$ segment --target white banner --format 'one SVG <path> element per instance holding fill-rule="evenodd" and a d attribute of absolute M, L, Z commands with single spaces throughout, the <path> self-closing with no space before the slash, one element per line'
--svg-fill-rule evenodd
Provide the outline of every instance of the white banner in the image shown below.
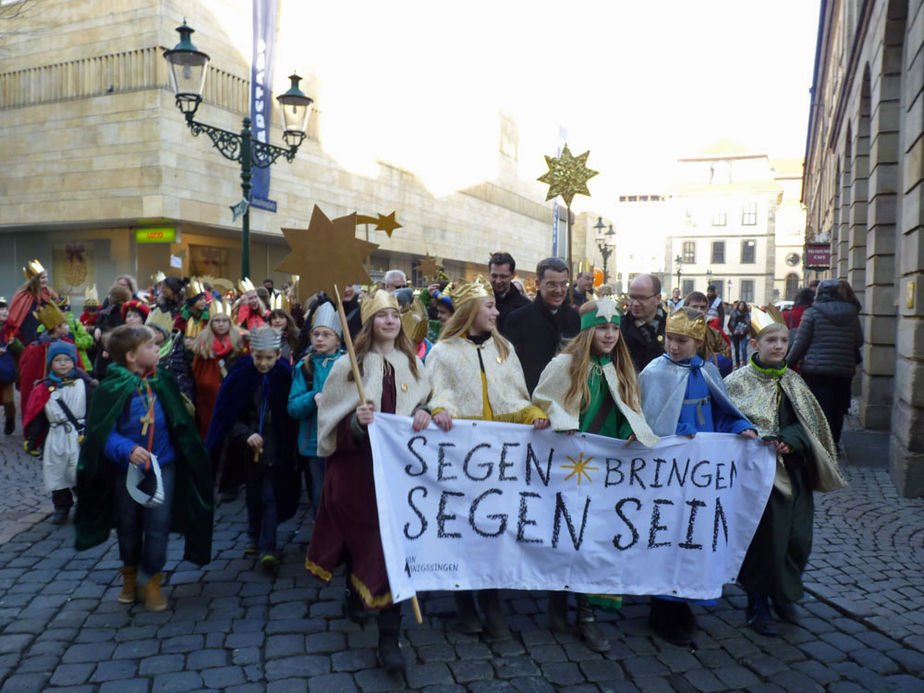
<path fill-rule="evenodd" d="M 411 418 L 378 413 L 370 428 L 380 528 L 392 595 L 396 602 L 410 598 L 416 591 L 502 588 L 611 594 L 672 595 L 696 600 L 721 597 L 723 583 L 734 582 L 771 490 L 776 463 L 773 448 L 738 435 L 706 433 L 692 439 L 673 435 L 652 448 L 589 434 L 565 435 L 516 424 L 458 420 L 447 434 L 432 426 L 417 434 L 411 429 Z"/>

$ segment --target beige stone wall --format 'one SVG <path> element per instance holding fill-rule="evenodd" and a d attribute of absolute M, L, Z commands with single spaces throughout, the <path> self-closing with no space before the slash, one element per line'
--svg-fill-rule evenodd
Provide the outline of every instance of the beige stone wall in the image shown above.
<path fill-rule="evenodd" d="M 891 461 L 894 480 L 905 495 L 924 495 L 924 405 L 919 386 L 924 376 L 924 306 L 919 287 L 924 277 L 924 218 L 921 203 L 924 178 L 921 149 L 924 138 L 924 4 L 920 0 L 865 3 L 855 24 L 845 24 L 841 3 L 825 3 L 820 51 L 816 59 L 816 77 L 804 185 L 808 214 L 807 241 L 832 242 L 832 276 L 848 279 L 864 305 L 862 315 L 866 340 L 860 377 L 861 419 L 867 427 L 892 430 Z"/>
<path fill-rule="evenodd" d="M 86 228 L 113 229 L 113 237 L 145 222 L 171 223 L 217 239 L 237 238 L 241 222 L 233 223 L 229 206 L 240 199 L 240 165 L 223 159 L 206 136 L 192 137 L 167 88 L 167 69 L 161 52 L 178 41 L 174 29 L 184 17 L 198 30 L 193 41 L 213 59 L 197 119 L 237 132 L 248 103 L 250 4 L 232 1 L 199 3 L 118 0 L 104 5 L 90 0 L 63 0 L 41 4 L 21 31 L 0 35 L 3 64 L 0 84 L 0 237 L 9 240 L 14 252 L 0 257 L 0 294 L 13 291 L 30 239 L 41 232 L 68 239 Z M 314 203 L 331 216 L 396 212 L 402 227 L 391 236 L 372 230 L 370 240 L 381 245 L 376 256 L 410 267 L 428 251 L 462 268 L 481 266 L 494 250 L 509 249 L 525 269 L 551 252 L 551 203 L 544 203 L 541 185 L 517 177 L 515 167 L 498 165 L 499 177 L 440 197 L 432 194 L 412 172 L 382 163 L 372 178 L 345 170 L 325 152 L 322 138 L 323 103 L 293 164 L 278 162 L 272 169 L 271 197 L 278 202 L 278 214 L 252 209 L 251 226 L 254 236 L 253 273 L 274 275 L 271 264 L 281 246 L 281 227 L 306 227 Z M 117 271 L 147 271 L 134 252 L 118 261 Z M 282 145 L 279 117 L 275 117 L 270 142 Z"/>

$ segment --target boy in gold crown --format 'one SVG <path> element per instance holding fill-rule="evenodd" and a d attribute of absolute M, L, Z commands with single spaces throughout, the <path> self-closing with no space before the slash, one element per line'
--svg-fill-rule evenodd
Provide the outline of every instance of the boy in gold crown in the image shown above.
<path fill-rule="evenodd" d="M 830 492 L 846 485 L 837 466 L 835 446 L 824 412 L 800 376 L 788 368 L 784 359 L 789 345 L 789 331 L 778 311 L 772 306 L 765 312 L 754 306 L 751 311 L 751 346 L 755 351 L 747 366 L 731 374 L 725 381 L 732 401 L 756 424 L 760 437 L 773 444 L 777 452 L 776 472 L 773 489 L 739 573 L 739 581 L 748 593 L 747 625 L 760 634 L 777 635 L 778 631 L 770 613 L 770 600 L 779 618 L 790 623 L 798 622 L 794 603 L 803 596 L 801 577 L 811 549 L 813 521 L 813 490 Z"/>
<path fill-rule="evenodd" d="M 681 435 L 695 436 L 699 432 L 716 432 L 740 434 L 752 439 L 757 437 L 756 429 L 731 401 L 715 364 L 705 361 L 697 354 L 706 336 L 706 324 L 703 312 L 683 306 L 673 312 L 667 320 L 665 331 L 665 354 L 649 363 L 639 376 L 643 414 L 655 434 L 660 436 Z M 655 633 L 671 643 L 684 646 L 692 643 L 695 632 L 695 620 L 688 601 L 662 597 L 651 597 L 650 624 Z M 708 605 L 715 604 L 715 600 L 693 602 Z"/>

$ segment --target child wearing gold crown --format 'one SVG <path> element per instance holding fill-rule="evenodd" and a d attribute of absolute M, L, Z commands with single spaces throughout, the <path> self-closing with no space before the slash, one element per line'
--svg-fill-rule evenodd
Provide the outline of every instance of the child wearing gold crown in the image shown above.
<path fill-rule="evenodd" d="M 790 369 L 784 359 L 789 345 L 789 330 L 778 311 L 772 306 L 765 312 L 754 306 L 751 312 L 751 346 L 755 351 L 747 366 L 734 372 L 725 380 L 731 399 L 757 427 L 760 437 L 773 444 L 777 452 L 776 472 L 772 491 L 739 573 L 739 581 L 748 593 L 746 619 L 749 627 L 764 635 L 778 635 L 778 630 L 770 613 L 770 601 L 779 617 L 788 623 L 797 623 L 795 604 L 803 594 L 801 576 L 811 551 L 813 520 L 813 491 L 831 491 L 845 486 L 836 461 L 836 448 L 824 412 L 801 377 Z"/>
<path fill-rule="evenodd" d="M 494 293 L 490 285 L 479 276 L 475 282 L 458 285 L 450 292 L 455 311 L 443 327 L 440 338 L 428 356 L 427 367 L 433 391 L 429 404 L 436 424 L 443 430 L 451 429 L 453 418 L 532 424 L 537 429 L 548 428 L 548 415 L 530 401 L 521 365 L 513 346 L 495 329 L 498 316 Z M 483 612 L 488 634 L 495 639 L 508 639 L 512 636 L 505 622 L 497 589 L 479 591 L 478 600 Z M 479 633 L 482 629 L 471 592 L 456 592 L 455 596 L 462 631 L 470 633 Z"/>
<path fill-rule="evenodd" d="M 699 432 L 715 432 L 739 434 L 752 439 L 757 437 L 756 429 L 731 401 L 715 364 L 704 360 L 697 354 L 706 337 L 705 315 L 700 311 L 682 306 L 668 317 L 665 329 L 665 354 L 649 363 L 639 376 L 642 399 L 642 411 L 655 434 L 660 436 L 681 435 L 695 436 Z M 692 644 L 696 626 L 689 601 L 662 597 L 651 597 L 650 623 L 654 632 L 669 642 L 683 646 Z M 715 599 L 693 603 L 714 604 Z"/>
<path fill-rule="evenodd" d="M 28 263 L 23 269 L 24 274 L 27 281 L 16 290 L 9 304 L 9 314 L 4 323 L 4 334 L 7 338 L 14 337 L 18 338 L 22 344 L 28 344 L 36 339 L 36 331 L 40 323 L 37 313 L 40 309 L 52 301 L 56 296 L 55 292 L 48 286 L 48 274 L 39 261 L 35 259 Z"/>
<path fill-rule="evenodd" d="M 379 611 L 378 658 L 387 671 L 404 670 L 405 663 L 399 647 L 400 609 L 392 601 L 380 536 L 368 427 L 377 411 L 413 417 L 413 429 L 421 430 L 429 425 L 431 418 L 424 406 L 430 394 L 429 378 L 412 344 L 402 330 L 397 299 L 387 291 L 377 291 L 361 303 L 362 326 L 355 343 L 355 353 L 367 401 L 360 403 L 349 357 L 341 358 L 334 363 L 324 384 L 319 403 L 317 454 L 327 459 L 320 508 L 306 559 L 306 570 L 327 584 L 342 561 L 347 560 L 347 608 L 349 616 L 362 618 L 362 608 Z"/>
<path fill-rule="evenodd" d="M 581 431 L 629 441 L 638 440 L 648 447 L 656 444 L 659 439 L 651 430 L 641 412 L 641 397 L 632 361 L 620 331 L 621 316 L 616 302 L 610 299 L 586 301 L 580 308 L 581 332 L 543 370 L 533 396 L 533 402 L 548 412 L 551 425 L 556 431 L 571 433 Z M 580 637 L 591 650 L 604 653 L 610 650 L 610 643 L 595 624 L 593 603 L 612 609 L 621 607 L 621 595 L 577 595 L 577 629 Z M 556 592 L 549 595 L 549 619 L 552 632 L 568 633 L 567 592 Z"/>

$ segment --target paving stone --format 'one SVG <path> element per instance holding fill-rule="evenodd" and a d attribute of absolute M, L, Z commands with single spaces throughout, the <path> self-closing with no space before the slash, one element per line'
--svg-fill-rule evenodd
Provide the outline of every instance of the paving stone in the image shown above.
<path fill-rule="evenodd" d="M 96 682 L 103 682 L 112 680 L 127 679 L 134 677 L 138 669 L 138 663 L 131 660 L 114 660 L 108 661 L 100 662 L 92 676 L 91 681 Z"/>
<path fill-rule="evenodd" d="M 331 664 L 328 657 L 312 655 L 303 655 L 267 661 L 265 667 L 265 676 L 268 681 L 293 677 L 302 678 L 329 673 Z"/>
<path fill-rule="evenodd" d="M 489 662 L 480 660 L 472 661 L 454 661 L 449 664 L 456 682 L 464 684 L 472 682 L 472 681 L 493 679 L 494 675 L 494 670 Z"/>
<path fill-rule="evenodd" d="M 95 662 L 110 659 L 116 647 L 114 643 L 103 643 L 77 644 L 72 646 L 67 649 L 62 657 L 62 662 L 66 663 L 87 662 Z"/>
<path fill-rule="evenodd" d="M 152 693 L 185 693 L 189 691 L 198 689 L 202 687 L 202 679 L 198 672 L 174 672 L 161 674 L 155 677 L 152 688 Z"/>
<path fill-rule="evenodd" d="M 169 655 L 159 655 L 142 659 L 139 666 L 139 675 L 144 676 L 156 675 L 166 673 L 179 672 L 183 670 L 184 660 L 183 656 L 178 654 L 171 654 Z"/>
<path fill-rule="evenodd" d="M 924 671 L 924 654 L 904 648 L 891 649 L 886 652 L 887 656 L 893 659 L 901 665 L 908 673 L 921 675 Z"/>
<path fill-rule="evenodd" d="M 19 674 L 11 676 L 4 681 L 2 689 L 2 693 L 33 693 L 44 690 L 50 677 L 48 673 L 34 673 L 30 674 Z"/>
<path fill-rule="evenodd" d="M 810 658 L 823 663 L 829 663 L 838 662 L 846 659 L 846 654 L 842 651 L 825 642 L 819 641 L 814 642 L 804 643 L 799 646 Z"/>
<path fill-rule="evenodd" d="M 342 633 L 330 632 L 325 633 L 315 633 L 311 634 L 306 637 L 305 652 L 315 654 L 331 653 L 343 650 L 345 646 L 346 638 Z"/>
<path fill-rule="evenodd" d="M 274 659 L 291 655 L 299 655 L 308 653 L 305 646 L 305 636 L 296 634 L 272 635 L 266 638 L 265 653 L 266 659 Z"/>
<path fill-rule="evenodd" d="M 375 652 L 368 649 L 351 649 L 331 654 L 332 671 L 337 672 L 352 672 L 375 667 L 377 663 Z"/>
<path fill-rule="evenodd" d="M 198 670 L 226 666 L 228 659 L 228 654 L 226 650 L 222 649 L 218 650 L 214 649 L 204 649 L 199 651 L 190 653 L 186 659 L 186 668 L 192 670 Z"/>
<path fill-rule="evenodd" d="M 489 659 L 494 656 L 493 652 L 486 644 L 479 642 L 471 642 L 469 643 L 458 643 L 454 648 L 458 659 L 466 660 L 485 659 Z"/>
<path fill-rule="evenodd" d="M 668 668 L 654 656 L 644 656 L 627 659 L 624 663 L 625 669 L 629 676 L 633 678 L 641 677 L 662 675 L 668 673 Z"/>
<path fill-rule="evenodd" d="M 452 673 L 446 664 L 442 663 L 430 663 L 424 664 L 408 666 L 405 675 L 408 686 L 412 688 L 422 688 L 426 686 L 443 685 L 450 685 L 454 683 L 454 679 Z"/>
<path fill-rule="evenodd" d="M 447 643 L 440 644 L 424 645 L 416 648 L 418 658 L 424 663 L 451 662 L 457 660 L 455 648 L 451 645 Z"/>
<path fill-rule="evenodd" d="M 206 686 L 210 688 L 222 689 L 227 687 L 244 683 L 246 681 L 243 670 L 239 667 L 233 666 L 221 666 L 223 667 L 208 668 L 204 669 L 200 672 L 203 681 Z"/>
<path fill-rule="evenodd" d="M 364 692 L 376 693 L 385 691 L 402 690 L 406 690 L 406 685 L 403 676 L 397 675 L 390 675 L 380 668 L 359 671 L 353 675 L 358 687 Z"/>
<path fill-rule="evenodd" d="M 108 681 L 101 684 L 98 693 L 147 693 L 149 689 L 150 681 L 144 678 L 135 678 L 131 679 Z"/>
<path fill-rule="evenodd" d="M 554 685 L 559 686 L 571 685 L 583 682 L 583 676 L 577 664 L 572 662 L 550 662 L 541 664 L 541 668 L 544 678 Z"/>
<path fill-rule="evenodd" d="M 549 682 L 537 677 L 527 677 L 525 678 L 515 678 L 510 681 L 511 685 L 520 693 L 551 693 L 555 690 Z"/>
<path fill-rule="evenodd" d="M 359 690 L 352 676 L 346 673 L 334 673 L 313 677 L 307 681 L 308 690 L 326 693 L 348 693 Z"/>
<path fill-rule="evenodd" d="M 621 662 L 604 659 L 599 660 L 589 660 L 580 662 L 579 667 L 588 681 L 598 683 L 602 681 L 617 681 L 625 679 L 625 673 L 620 663 Z"/>
<path fill-rule="evenodd" d="M 129 642 L 125 642 L 118 644 L 113 653 L 112 659 L 116 660 L 121 659 L 133 659 L 147 657 L 158 653 L 160 644 L 157 640 L 147 638 Z"/>
<path fill-rule="evenodd" d="M 508 681 L 477 681 L 473 682 L 468 686 L 468 690 L 474 693 L 514 693 L 516 690 Z"/>
<path fill-rule="evenodd" d="M 259 648 L 255 647 L 234 648 L 231 654 L 232 663 L 236 665 L 245 665 L 258 663 L 262 661 L 262 655 Z"/>
<path fill-rule="evenodd" d="M 502 679 L 537 676 L 541 674 L 536 662 L 531 657 L 525 656 L 517 656 L 515 657 L 502 657 L 494 659 L 493 663 L 497 676 Z"/>
<path fill-rule="evenodd" d="M 49 681 L 52 685 L 57 686 L 74 685 L 81 684 L 87 681 L 90 675 L 96 667 L 94 663 L 84 664 L 63 664 L 54 669 Z"/>

